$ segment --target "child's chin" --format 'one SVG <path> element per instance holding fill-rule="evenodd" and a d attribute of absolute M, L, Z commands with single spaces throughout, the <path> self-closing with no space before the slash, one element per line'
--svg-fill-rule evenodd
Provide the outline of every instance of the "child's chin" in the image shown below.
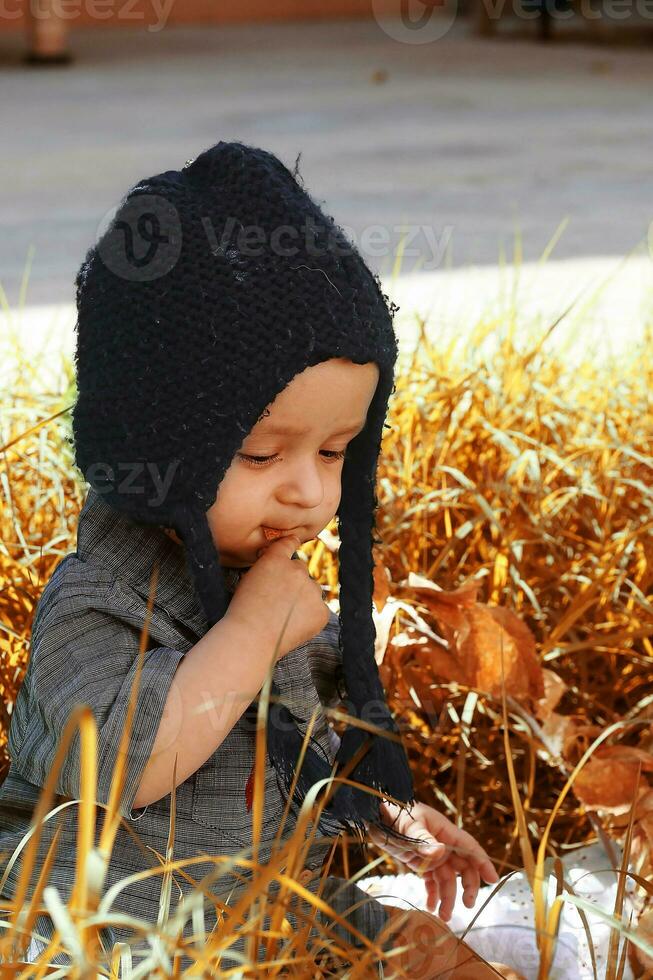
<path fill-rule="evenodd" d="M 256 550 L 253 546 L 251 549 L 244 548 L 235 553 L 220 553 L 220 565 L 233 568 L 242 568 L 251 566 L 256 560 Z"/>

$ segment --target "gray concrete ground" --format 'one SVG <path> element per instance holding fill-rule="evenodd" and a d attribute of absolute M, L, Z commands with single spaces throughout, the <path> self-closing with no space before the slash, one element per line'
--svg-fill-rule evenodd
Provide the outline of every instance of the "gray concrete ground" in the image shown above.
<path fill-rule="evenodd" d="M 411 236 L 396 287 L 408 304 L 439 293 L 445 280 L 466 301 L 497 291 L 496 265 L 503 249 L 511 259 L 517 229 L 525 262 L 536 262 L 563 221 L 564 228 L 553 250 L 562 278 L 554 266 L 538 294 L 548 300 L 554 281 L 574 289 L 580 285 L 574 263 L 582 261 L 590 279 L 615 267 L 620 258 L 635 249 L 623 298 L 640 312 L 640 295 L 632 295 L 633 276 L 648 304 L 652 268 L 647 239 L 653 215 L 653 111 L 650 104 L 653 63 L 650 47 L 597 46 L 566 39 L 544 46 L 526 37 L 474 38 L 468 22 L 457 20 L 443 38 L 424 44 L 403 43 L 390 37 L 375 20 L 165 28 L 157 33 L 144 30 L 76 30 L 70 38 L 76 61 L 68 67 L 36 69 L 20 65 L 22 36 L 0 35 L 0 121 L 4 138 L 0 164 L 0 280 L 11 308 L 21 305 L 20 282 L 33 249 L 20 335 L 32 342 L 53 314 L 41 304 L 57 304 L 54 313 L 69 324 L 58 328 L 65 345 L 69 337 L 74 275 L 104 216 L 114 208 L 123 193 L 142 176 L 179 166 L 219 139 L 238 139 L 273 150 L 290 166 L 301 151 L 301 170 L 308 188 L 351 233 L 372 267 L 389 277 L 405 226 Z M 367 249 L 364 234 L 380 224 L 389 238 L 385 248 Z M 610 307 L 621 315 L 621 299 Z"/>

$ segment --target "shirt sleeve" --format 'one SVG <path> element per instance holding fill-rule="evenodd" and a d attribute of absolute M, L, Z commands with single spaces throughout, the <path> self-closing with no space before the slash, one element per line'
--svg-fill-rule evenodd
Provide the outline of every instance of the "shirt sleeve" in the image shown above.
<path fill-rule="evenodd" d="M 83 569 L 68 566 L 68 574 L 49 581 L 35 612 L 27 671 L 16 700 L 7 743 L 12 762 L 24 778 L 36 785 L 43 785 L 52 766 L 61 735 L 72 710 L 81 703 L 90 706 L 97 724 L 97 801 L 107 804 L 131 692 L 136 678 L 141 630 L 137 608 L 104 570 L 80 561 Z M 144 655 L 125 767 L 125 777 L 119 806 L 122 815 L 134 819 L 143 814 L 146 808 L 132 812 L 133 801 L 153 746 L 175 671 L 184 653 L 166 646 L 152 646 Z M 77 728 L 57 777 L 56 792 L 78 800 L 80 793 L 80 736 Z"/>

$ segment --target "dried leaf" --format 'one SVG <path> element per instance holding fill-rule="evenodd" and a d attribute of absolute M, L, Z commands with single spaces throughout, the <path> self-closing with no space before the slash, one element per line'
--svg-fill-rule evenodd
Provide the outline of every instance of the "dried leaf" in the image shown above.
<path fill-rule="evenodd" d="M 490 681 L 494 672 L 497 679 L 494 687 L 500 694 L 501 684 L 501 655 L 500 636 L 504 644 L 504 665 L 507 692 L 518 700 L 531 701 L 541 699 L 544 695 L 544 684 L 542 670 L 536 652 L 535 640 L 528 626 L 511 610 L 506 607 L 496 606 L 477 606 L 474 612 L 481 619 L 485 619 L 485 613 L 489 614 L 498 625 L 500 631 L 494 633 L 496 657 L 492 659 L 484 648 L 486 675 Z M 515 656 L 510 665 L 510 670 L 506 669 L 505 646 L 506 634 L 513 642 L 511 649 Z M 488 633 L 492 634 L 488 627 Z"/>
<path fill-rule="evenodd" d="M 542 732 L 545 739 L 547 747 L 554 756 L 564 757 L 565 753 L 565 749 L 570 739 L 574 738 L 578 722 L 573 716 L 564 716 L 552 711 L 541 726 Z"/>
<path fill-rule="evenodd" d="M 383 562 L 377 549 L 373 548 L 374 560 L 374 564 L 373 573 L 374 583 L 373 600 L 379 613 L 382 611 L 387 600 L 390 594 L 390 574 Z"/>
<path fill-rule="evenodd" d="M 574 790 L 577 797 L 587 808 L 623 812 L 624 808 L 629 809 L 636 796 L 638 772 L 640 765 L 643 773 L 653 771 L 653 756 L 639 749 L 626 746 L 600 746 L 578 775 L 574 783 Z M 642 796 L 650 788 L 641 778 L 640 784 Z"/>
<path fill-rule="evenodd" d="M 434 713 L 435 709 L 434 700 L 434 693 L 431 689 L 432 677 L 429 676 L 429 672 L 417 666 L 407 665 L 404 669 L 405 678 L 407 683 L 412 690 L 419 703 L 419 705 L 426 713 Z"/>
<path fill-rule="evenodd" d="M 453 630 L 465 630 L 466 624 L 465 612 L 475 606 L 479 583 L 472 581 L 459 588 L 448 592 L 434 587 L 430 589 L 424 585 L 414 587 L 420 601 L 424 603 L 435 618 L 442 626 L 447 626 Z M 411 574 L 408 579 L 411 583 L 418 579 L 423 582 L 429 581 Z"/>
<path fill-rule="evenodd" d="M 506 691 L 516 699 L 527 704 L 544 697 L 545 690 L 542 670 L 537 657 L 534 638 L 530 630 L 514 612 L 504 607 L 491 606 L 476 602 L 479 583 L 472 580 L 458 589 L 447 592 L 434 586 L 427 579 L 411 574 L 408 580 L 436 621 L 450 649 L 450 656 L 444 657 L 435 647 L 430 648 L 433 672 L 444 680 L 464 683 L 488 692 L 497 698 L 501 695 L 502 675 L 501 652 L 503 648 Z"/>
<path fill-rule="evenodd" d="M 653 820 L 653 789 L 649 789 L 641 796 L 637 803 L 635 815 L 635 822 L 650 816 Z"/>
<path fill-rule="evenodd" d="M 589 725 L 578 719 L 573 726 L 570 726 L 565 737 L 563 747 L 563 757 L 568 764 L 573 767 L 577 764 L 590 746 L 600 734 L 602 730 L 598 725 Z"/>
<path fill-rule="evenodd" d="M 427 642 L 419 645 L 415 645 L 415 656 L 420 662 L 429 668 L 433 678 L 437 678 L 445 682 L 454 682 L 465 685 L 474 686 L 474 678 L 468 674 L 465 665 L 460 659 L 437 644 L 427 640 Z"/>
<path fill-rule="evenodd" d="M 542 672 L 544 687 L 544 694 L 542 698 L 538 699 L 535 709 L 536 717 L 545 723 L 553 714 L 555 708 L 566 691 L 567 686 L 560 676 L 551 670 L 544 668 Z"/>

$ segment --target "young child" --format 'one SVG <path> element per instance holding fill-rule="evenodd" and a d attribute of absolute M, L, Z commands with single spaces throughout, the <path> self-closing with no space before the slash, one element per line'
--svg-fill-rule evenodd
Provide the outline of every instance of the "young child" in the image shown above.
<path fill-rule="evenodd" d="M 11 769 L 0 791 L 0 848 L 4 853 L 0 895 L 14 896 L 21 860 L 8 860 L 27 831 L 69 713 L 77 703 L 90 704 L 98 726 L 97 801 L 106 804 L 135 671 L 154 567 L 158 577 L 120 804 L 126 826 L 133 824 L 144 849 L 122 825 L 116 838 L 104 890 L 165 855 L 172 791 L 176 802 L 175 860 L 204 853 L 233 855 L 251 844 L 251 788 L 258 693 L 274 660 L 267 732 L 264 815 L 259 860 L 265 862 L 280 823 L 309 718 L 316 712 L 318 723 L 304 758 L 284 835 L 291 835 L 305 792 L 368 746 L 348 778 L 398 800 L 397 806 L 349 785 L 339 787 L 326 808 L 301 881 L 314 892 L 331 840 L 342 828 L 386 842 L 410 867 L 426 860 L 431 911 L 449 917 L 459 875 L 472 905 L 482 880 L 498 880 L 483 848 L 431 808 L 415 802 L 409 764 L 385 699 L 374 657 L 372 602 L 376 467 L 397 352 L 392 305 L 352 244 L 274 154 L 238 143 L 219 142 L 182 168 L 143 179 L 129 191 L 99 242 L 89 250 L 77 277 L 77 399 L 73 412 L 74 457 L 90 488 L 78 522 L 77 551 L 63 558 L 45 588 L 34 616 L 30 660 L 12 717 L 9 739 Z M 318 534 L 336 514 L 339 522 L 339 614 L 332 613 L 295 550 Z M 390 913 L 356 886 L 332 876 L 321 895 L 363 934 L 374 940 Z M 77 805 L 60 811 L 61 835 L 49 879 L 66 902 L 75 874 Z M 130 881 L 116 895 L 114 910 L 156 923 L 162 877 Z M 396 737 L 394 741 L 349 724 L 340 741 L 328 726 L 323 709 L 343 699 L 349 713 Z M 57 779 L 58 803 L 79 798 L 80 746 L 76 735 Z M 206 887 L 226 901 L 238 878 L 225 874 Z M 57 819 L 45 823 L 36 866 L 41 868 Z M 172 904 L 192 886 L 176 872 Z M 116 926 L 104 932 L 108 945 L 131 934 Z M 214 868 L 209 861 L 187 869 L 197 880 Z M 209 902 L 204 903 L 207 932 L 216 923 Z M 48 915 L 37 924 L 45 938 L 53 934 Z M 105 811 L 98 808 L 98 839 Z"/>

